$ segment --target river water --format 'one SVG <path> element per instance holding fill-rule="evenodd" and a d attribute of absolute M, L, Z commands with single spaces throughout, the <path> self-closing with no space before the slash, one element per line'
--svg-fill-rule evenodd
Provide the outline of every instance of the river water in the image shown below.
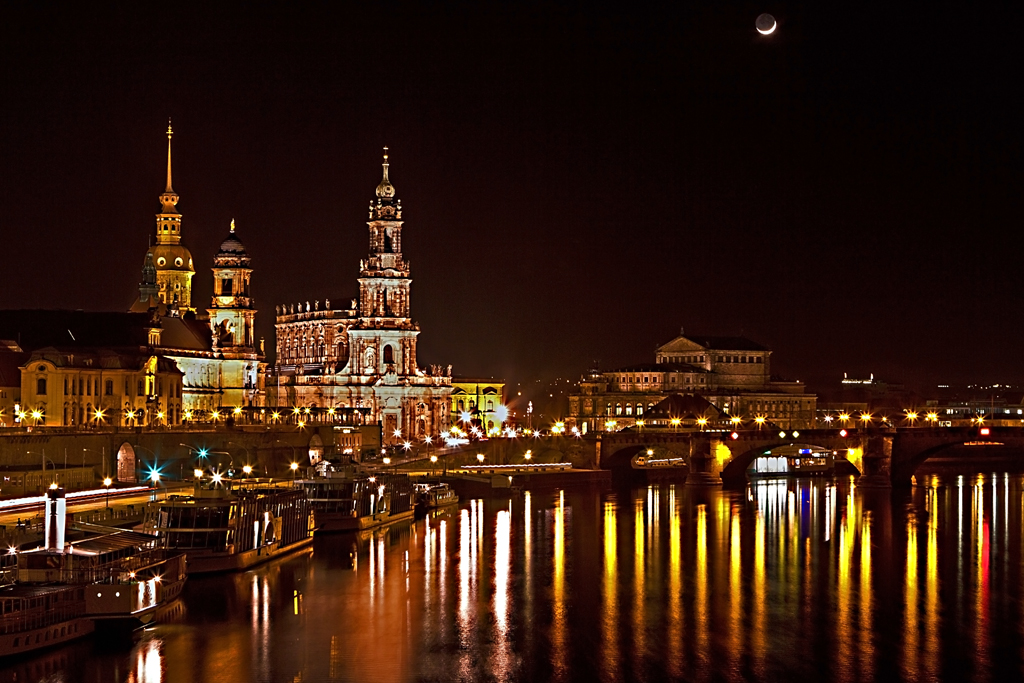
<path fill-rule="evenodd" d="M 510 499 L 464 500 L 459 508 L 364 537 L 318 537 L 313 548 L 247 573 L 191 580 L 177 608 L 160 624 L 134 636 L 99 636 L 48 654 L 0 666 L 0 681 L 134 682 L 238 681 L 753 681 L 1024 680 L 1024 622 L 1022 618 L 1024 489 L 1020 475 L 926 477 L 910 491 L 861 490 L 852 480 L 761 480 L 738 492 L 665 485 L 610 491 L 527 492 Z"/>

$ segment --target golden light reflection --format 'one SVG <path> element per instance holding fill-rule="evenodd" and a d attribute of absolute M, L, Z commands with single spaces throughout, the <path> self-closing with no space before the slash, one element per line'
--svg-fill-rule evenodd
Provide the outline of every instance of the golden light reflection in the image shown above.
<path fill-rule="evenodd" d="M 153 638 L 139 645 L 135 654 L 135 669 L 129 673 L 127 680 L 130 683 L 160 683 L 163 679 L 163 664 L 160 649 L 162 644 L 160 640 Z"/>
<path fill-rule="evenodd" d="M 470 596 L 471 566 L 473 560 L 471 556 L 472 532 L 470 521 L 471 515 L 470 509 L 463 508 L 460 512 L 460 527 L 458 576 L 459 590 L 457 619 L 458 623 L 458 636 L 459 644 L 464 653 L 460 660 L 460 665 L 461 672 L 464 676 L 472 673 L 468 650 L 471 639 L 471 613 L 472 607 L 475 603 Z M 473 507 L 476 501 L 471 501 Z"/>
<path fill-rule="evenodd" d="M 695 633 L 696 655 L 700 669 L 706 670 L 710 666 L 708 608 L 707 525 L 707 512 L 706 505 L 702 504 L 697 506 L 696 541 L 695 621 L 694 628 Z"/>
<path fill-rule="evenodd" d="M 871 517 L 869 512 L 865 512 L 862 517 L 860 567 L 860 614 L 859 627 L 860 645 L 859 649 L 862 680 L 869 680 L 873 679 L 874 649 L 872 639 L 873 631 L 872 616 L 873 602 L 871 554 Z"/>
<path fill-rule="evenodd" d="M 938 582 L 938 525 L 937 520 L 938 512 L 936 483 L 927 490 L 926 504 L 928 511 L 928 528 L 925 585 L 924 664 L 924 680 L 937 680 L 939 673 L 939 631 Z"/>
<path fill-rule="evenodd" d="M 567 618 L 565 600 L 565 528 L 564 491 L 560 490 L 558 502 L 554 516 L 554 563 L 553 590 L 552 641 L 552 667 L 555 680 L 565 680 L 569 676 L 566 635 L 566 622 Z"/>
<path fill-rule="evenodd" d="M 763 678 L 764 673 L 763 669 L 766 654 L 765 635 L 765 604 L 766 596 L 765 583 L 766 579 L 765 552 L 765 524 L 761 510 L 755 512 L 753 589 L 752 604 L 752 645 L 754 660 L 754 668 L 758 678 Z"/>
<path fill-rule="evenodd" d="M 989 529 L 984 507 L 984 495 L 983 476 L 979 474 L 973 490 L 972 512 L 974 521 L 974 609 L 975 623 L 973 629 L 976 668 L 981 672 L 988 672 L 990 664 L 988 631 L 989 627 L 989 574 L 990 570 L 989 543 Z"/>
<path fill-rule="evenodd" d="M 918 659 L 919 646 L 918 567 L 917 544 L 917 521 L 914 515 L 909 515 L 906 526 L 907 532 L 906 565 L 904 580 L 904 634 L 903 653 L 904 661 L 903 665 L 905 678 L 912 681 L 917 675 L 919 666 Z"/>
<path fill-rule="evenodd" d="M 495 555 L 494 564 L 495 568 L 493 610 L 495 629 L 493 638 L 494 646 L 490 663 L 490 670 L 498 681 L 509 679 L 513 657 L 510 633 L 509 615 L 510 607 L 509 589 L 511 570 L 511 510 L 500 510 L 497 514 L 495 528 Z"/>
<path fill-rule="evenodd" d="M 620 680 L 618 639 L 619 621 L 617 586 L 617 560 L 616 507 L 613 502 L 605 502 L 603 520 L 604 558 L 602 593 L 603 606 L 602 623 L 602 679 L 612 681 Z"/>
<path fill-rule="evenodd" d="M 633 625 L 633 654 L 637 659 L 634 665 L 634 670 L 642 670 L 643 663 L 642 658 L 646 650 L 645 612 L 644 608 L 645 592 L 645 540 L 644 509 L 642 501 L 638 500 L 635 505 L 634 522 L 634 580 L 632 617 Z"/>
<path fill-rule="evenodd" d="M 851 587 L 850 582 L 850 568 L 852 551 L 848 528 L 848 516 L 844 515 L 839 523 L 838 534 L 838 562 L 836 631 L 838 671 L 850 671 L 851 653 L 850 600 Z"/>
<path fill-rule="evenodd" d="M 738 508 L 732 508 L 729 538 L 729 585 L 730 589 L 729 606 L 729 643 L 727 649 L 730 661 L 729 670 L 735 670 L 737 663 L 737 658 L 743 655 L 743 639 L 744 631 L 742 622 L 743 616 L 742 596 L 743 590 L 741 570 L 740 523 Z"/>
<path fill-rule="evenodd" d="M 675 496 L 675 485 L 669 488 L 669 519 L 670 529 L 669 552 L 669 588 L 668 665 L 669 673 L 675 678 L 681 678 L 683 674 L 682 622 L 683 618 L 682 609 L 681 582 L 682 578 L 680 517 Z"/>

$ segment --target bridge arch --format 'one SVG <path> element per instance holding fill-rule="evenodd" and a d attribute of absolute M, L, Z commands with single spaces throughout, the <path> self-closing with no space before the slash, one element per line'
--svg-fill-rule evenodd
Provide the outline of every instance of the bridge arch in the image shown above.
<path fill-rule="evenodd" d="M 943 452 L 952 448 L 964 446 L 979 441 L 976 435 L 964 435 L 955 439 L 934 445 L 907 457 L 899 458 L 894 454 L 891 467 L 891 478 L 893 483 L 897 485 L 909 484 L 917 469 L 930 459 Z M 1016 443 L 1006 443 L 1002 441 L 992 443 L 991 449 L 1005 452 L 1006 449 L 1021 450 L 1022 446 Z M 988 448 L 986 452 L 992 452 Z"/>
<path fill-rule="evenodd" d="M 636 443 L 634 444 L 624 445 L 608 454 L 602 453 L 601 464 L 601 469 L 632 469 L 632 460 L 636 455 L 644 453 L 649 449 L 656 451 L 654 457 L 669 457 L 689 459 L 689 448 L 687 443 Z"/>
<path fill-rule="evenodd" d="M 117 451 L 116 458 L 116 480 L 122 483 L 137 483 L 137 458 L 134 449 L 130 443 L 124 442 Z"/>
<path fill-rule="evenodd" d="M 757 458 L 782 447 L 810 448 L 814 450 L 835 452 L 835 462 L 840 466 L 859 475 L 860 471 L 851 463 L 847 459 L 844 451 L 820 445 L 807 443 L 780 442 L 767 444 L 763 443 L 732 456 L 721 472 L 721 479 L 726 486 L 737 487 L 745 486 L 747 479 L 747 471 Z"/>

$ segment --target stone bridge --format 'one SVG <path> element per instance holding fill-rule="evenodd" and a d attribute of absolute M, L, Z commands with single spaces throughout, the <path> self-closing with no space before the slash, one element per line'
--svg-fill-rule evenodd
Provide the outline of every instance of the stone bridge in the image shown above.
<path fill-rule="evenodd" d="M 289 476 L 289 463 L 308 464 L 311 450 L 329 458 L 336 454 L 335 433 L 331 425 L 316 425 L 299 428 L 293 425 L 272 426 L 203 427 L 146 429 L 116 428 L 92 431 L 55 428 L 39 428 L 31 431 L 10 429 L 0 431 L 0 467 L 16 469 L 33 469 L 93 468 L 97 477 L 110 476 L 120 482 L 143 481 L 157 468 L 162 480 L 189 479 L 196 464 L 223 470 L 231 466 L 237 469 L 249 464 L 259 476 Z"/>
<path fill-rule="evenodd" d="M 1024 454 L 1024 428 L 1020 427 L 923 427 L 850 429 L 784 430 L 752 429 L 733 432 L 615 432 L 596 435 L 596 460 L 599 467 L 612 470 L 632 467 L 632 458 L 648 449 L 657 449 L 685 460 L 689 468 L 688 483 L 701 485 L 723 483 L 728 486 L 742 486 L 746 480 L 746 470 L 760 454 L 780 446 L 800 445 L 835 451 L 838 466 L 847 461 L 860 475 L 860 485 L 889 486 L 908 486 L 916 469 L 928 459 L 953 447 L 966 446 L 989 447 L 994 452 Z"/>

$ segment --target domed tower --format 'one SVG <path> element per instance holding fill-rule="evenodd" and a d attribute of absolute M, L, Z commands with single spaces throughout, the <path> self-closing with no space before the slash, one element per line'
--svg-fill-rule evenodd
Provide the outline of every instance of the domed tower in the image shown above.
<path fill-rule="evenodd" d="M 212 267 L 214 288 L 211 307 L 208 311 L 215 346 L 223 352 L 255 353 L 253 321 L 256 313 L 250 294 L 251 260 L 235 231 L 235 223 L 232 219 L 229 235 L 220 246 Z"/>
<path fill-rule="evenodd" d="M 151 257 L 156 269 L 156 284 L 158 288 L 160 302 L 166 305 L 171 313 L 181 314 L 187 311 L 193 311 L 191 304 L 191 282 L 194 272 L 191 252 L 181 243 L 181 215 L 176 208 L 179 198 L 172 188 L 171 143 L 173 132 L 169 121 L 167 132 L 168 144 L 166 189 L 160 196 L 161 210 L 156 216 L 156 244 L 150 247 L 146 255 L 147 263 Z"/>

